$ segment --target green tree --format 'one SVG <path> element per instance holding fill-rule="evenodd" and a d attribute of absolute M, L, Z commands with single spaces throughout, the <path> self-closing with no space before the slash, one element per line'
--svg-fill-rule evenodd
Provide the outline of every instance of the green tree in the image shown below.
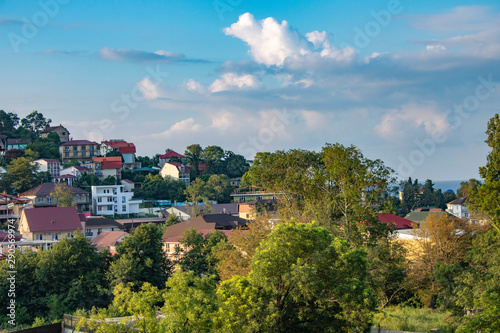
<path fill-rule="evenodd" d="M 202 153 L 202 159 L 207 163 L 208 167 L 207 173 L 211 174 L 217 174 L 221 172 L 223 168 L 224 151 L 221 147 L 217 146 L 207 146 Z"/>
<path fill-rule="evenodd" d="M 26 116 L 25 118 L 21 119 L 21 126 L 26 129 L 31 131 L 32 132 L 37 136 L 43 131 L 45 130 L 46 126 L 49 126 L 52 121 L 50 120 L 52 119 L 47 119 L 42 115 L 44 114 L 37 112 L 39 111 L 33 111 L 33 112 Z"/>
<path fill-rule="evenodd" d="M 470 197 L 473 193 L 475 191 L 481 186 L 481 182 L 478 180 L 471 178 L 466 182 L 462 182 L 460 183 L 460 187 L 457 191 L 457 196 L 458 198 L 465 197 Z"/>
<path fill-rule="evenodd" d="M 12 135 L 15 131 L 15 130 L 19 123 L 19 118 L 16 114 L 11 112 L 7 113 L 3 110 L 0 110 L 0 133 L 3 134 L 8 134 Z"/>
<path fill-rule="evenodd" d="M 497 113 L 488 123 L 486 134 L 488 136 L 486 141 L 485 141 L 492 150 L 487 157 L 487 165 L 479 168 L 480 177 L 484 179 L 483 185 L 479 186 L 476 191 L 473 191 L 472 200 L 469 201 L 471 205 L 472 210 L 485 214 L 489 222 L 500 231 L 500 151 L 500 118 Z"/>
<path fill-rule="evenodd" d="M 117 248 L 118 253 L 112 263 L 109 271 L 109 275 L 114 286 L 120 283 L 126 284 L 130 282 L 134 283 L 134 288 L 140 288 L 144 283 L 148 282 L 159 288 L 163 286 L 169 274 L 169 261 L 164 255 L 162 247 L 163 245 L 162 241 L 163 229 L 161 226 L 150 223 L 141 225 L 134 230 L 133 234 L 124 239 Z"/>
<path fill-rule="evenodd" d="M 5 183 L 5 188 L 11 188 L 17 193 L 21 193 L 37 185 L 36 183 L 37 175 L 38 165 L 33 163 L 33 160 L 24 157 L 20 157 L 11 161 L 7 167 L 8 171 L 2 178 Z"/>
<path fill-rule="evenodd" d="M 235 154 L 231 151 L 225 151 L 225 154 L 223 164 L 223 169 L 222 173 L 226 174 L 230 178 L 242 177 L 249 169 L 249 165 L 246 160 L 244 156 Z"/>
<path fill-rule="evenodd" d="M 56 159 L 60 159 L 59 144 L 49 139 L 39 138 L 27 145 L 26 149 L 31 149 L 39 154 L 39 158 Z"/>
<path fill-rule="evenodd" d="M 251 271 L 248 278 L 236 276 L 223 282 L 218 293 L 220 307 L 215 322 L 218 329 L 229 332 L 237 331 L 243 327 L 248 327 L 247 331 L 283 332 L 298 331 L 342 332 L 367 331 L 370 327 L 375 301 L 368 284 L 368 276 L 366 254 L 363 250 L 349 249 L 349 243 L 335 238 L 325 229 L 314 225 L 290 222 L 279 224 L 266 240 L 262 242 L 252 260 Z M 248 300 L 257 300 L 254 304 Z"/>
<path fill-rule="evenodd" d="M 64 183 L 57 183 L 54 185 L 54 189 L 50 194 L 50 196 L 57 199 L 57 207 L 67 207 L 76 206 L 76 203 L 73 203 L 73 197 L 70 186 Z"/>
<path fill-rule="evenodd" d="M 140 189 L 134 191 L 135 195 L 140 198 L 149 199 L 164 200 L 168 200 L 181 202 L 185 200 L 184 191 L 186 187 L 183 181 L 167 178 L 163 179 L 159 174 L 154 175 L 149 173 L 145 178 L 143 183 Z"/>
<path fill-rule="evenodd" d="M 186 272 L 177 270 L 167 282 L 164 297 L 164 305 L 160 310 L 166 316 L 159 322 L 163 332 L 212 332 L 212 319 L 217 309 L 216 286 L 215 280 L 208 276 L 199 276 L 195 273 L 191 271 Z"/>
<path fill-rule="evenodd" d="M 227 240 L 226 236 L 220 230 L 214 230 L 205 236 L 193 228 L 189 228 L 184 233 L 180 240 L 180 246 L 183 250 L 183 254 L 178 262 L 179 266 L 185 271 L 192 271 L 200 276 L 205 275 L 217 276 L 217 271 L 216 269 L 218 261 L 216 250 L 217 245 L 222 242 L 226 242 Z"/>
<path fill-rule="evenodd" d="M 212 174 L 206 183 L 207 190 L 209 199 L 214 200 L 218 203 L 229 203 L 231 199 L 230 195 L 233 189 L 231 185 L 230 179 L 226 175 L 222 174 L 218 175 L 219 174 Z"/>

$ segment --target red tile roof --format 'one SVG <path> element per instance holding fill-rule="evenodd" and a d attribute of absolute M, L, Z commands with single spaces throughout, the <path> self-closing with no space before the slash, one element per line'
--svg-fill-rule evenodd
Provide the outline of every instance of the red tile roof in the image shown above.
<path fill-rule="evenodd" d="M 411 220 L 388 213 L 378 213 L 377 215 L 380 222 L 387 224 L 390 229 L 411 229 L 419 226 L 418 223 L 411 221 Z"/>
<path fill-rule="evenodd" d="M 111 157 L 93 157 L 93 162 L 96 163 L 101 163 L 101 168 L 104 169 L 121 169 L 122 167 L 122 157 L 120 156 L 113 156 Z"/>
<path fill-rule="evenodd" d="M 95 162 L 100 162 L 111 161 L 115 162 L 120 161 L 120 162 L 122 161 L 122 157 L 120 156 L 112 156 L 108 157 L 94 157 L 91 159 Z"/>
<path fill-rule="evenodd" d="M 132 143 L 128 143 L 125 141 L 103 141 L 102 144 L 104 144 L 114 149 L 118 149 L 120 153 L 134 153 L 136 152 L 136 148 L 134 144 Z"/>
<path fill-rule="evenodd" d="M 11 237 L 9 237 L 9 233 L 1 231 L 0 232 L 0 242 L 8 242 Z M 18 235 L 12 234 L 14 237 L 14 239 L 16 242 L 21 240 L 22 237 Z"/>
<path fill-rule="evenodd" d="M 159 158 L 164 159 L 172 158 L 173 157 L 184 158 L 186 157 L 172 150 L 167 153 L 159 156 Z"/>
<path fill-rule="evenodd" d="M 24 209 L 23 212 L 30 230 L 30 232 L 59 231 L 67 231 L 82 230 L 82 225 L 79 216 L 75 207 L 50 207 L 46 208 L 42 208 Z"/>

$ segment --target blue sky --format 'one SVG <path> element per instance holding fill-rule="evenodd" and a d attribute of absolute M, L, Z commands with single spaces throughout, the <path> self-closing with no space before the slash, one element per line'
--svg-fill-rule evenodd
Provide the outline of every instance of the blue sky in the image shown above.
<path fill-rule="evenodd" d="M 190 1 L 43 1 L 0 1 L 0 108 L 24 116 L 34 110 L 67 127 L 74 139 L 100 140 L 122 138 L 135 143 L 140 156 L 163 153 L 167 147 L 182 152 L 189 144 L 218 145 L 252 159 L 254 152 L 296 148 L 319 150 L 326 142 L 357 146 L 370 159 L 380 158 L 403 178 L 450 180 L 478 177 L 478 167 L 485 164 L 488 148 L 484 142 L 487 122 L 497 112 L 500 98 L 500 7 L 497 1 L 318 1 L 248 1 L 240 0 Z"/>

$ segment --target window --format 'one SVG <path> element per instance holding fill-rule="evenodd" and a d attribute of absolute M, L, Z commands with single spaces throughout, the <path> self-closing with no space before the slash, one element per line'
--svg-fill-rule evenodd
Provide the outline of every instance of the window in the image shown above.
<path fill-rule="evenodd" d="M 127 211 L 127 206 L 126 205 L 122 205 L 122 210 L 123 212 Z"/>
<path fill-rule="evenodd" d="M 65 152 L 69 152 L 70 151 L 70 147 L 69 146 L 65 146 L 64 149 Z"/>
<path fill-rule="evenodd" d="M 78 152 L 73 152 L 73 157 L 78 157 Z"/>
<path fill-rule="evenodd" d="M 114 231 L 114 228 L 112 227 L 108 229 L 110 230 L 108 231 Z"/>
<path fill-rule="evenodd" d="M 113 202 L 113 198 L 111 197 L 107 197 L 107 202 Z"/>
<path fill-rule="evenodd" d="M 91 229 L 89 228 L 87 228 L 86 231 L 86 235 L 88 236 L 92 236 L 93 234 Z"/>
<path fill-rule="evenodd" d="M 86 151 L 87 150 L 86 146 L 82 146 L 81 149 L 82 151 Z"/>
<path fill-rule="evenodd" d="M 78 151 L 78 146 L 73 146 L 73 151 Z"/>
<path fill-rule="evenodd" d="M 126 197 L 124 196 L 122 196 L 122 203 L 126 203 Z"/>
<path fill-rule="evenodd" d="M 51 236 L 52 236 L 52 240 L 55 241 L 59 240 L 59 235 L 55 233 L 52 233 Z"/>
<path fill-rule="evenodd" d="M 82 152 L 81 155 L 81 157 L 86 157 L 86 152 Z"/>
<path fill-rule="evenodd" d="M 67 238 L 69 239 L 73 237 L 72 234 L 73 233 L 67 233 Z"/>
<path fill-rule="evenodd" d="M 69 154 L 67 151 L 64 156 L 65 158 L 69 158 Z"/>
<path fill-rule="evenodd" d="M 47 197 L 47 202 L 48 204 L 52 204 L 52 199 L 54 198 L 50 197 Z"/>
<path fill-rule="evenodd" d="M 91 146 L 89 147 L 92 152 L 94 150 L 94 146 Z"/>
<path fill-rule="evenodd" d="M 97 200 L 97 202 L 101 203 L 102 201 L 102 197 L 98 197 Z"/>
<path fill-rule="evenodd" d="M 102 234 L 102 228 L 98 228 L 97 232 L 98 236 L 101 232 Z"/>
<path fill-rule="evenodd" d="M 66 135 L 66 132 L 61 132 L 61 135 Z"/>
<path fill-rule="evenodd" d="M 35 236 L 35 240 L 43 240 L 43 235 L 41 234 L 36 234 Z"/>

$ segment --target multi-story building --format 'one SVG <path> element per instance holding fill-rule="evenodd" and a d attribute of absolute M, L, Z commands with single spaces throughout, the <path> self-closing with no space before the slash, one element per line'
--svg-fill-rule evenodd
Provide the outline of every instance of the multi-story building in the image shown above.
<path fill-rule="evenodd" d="M 93 157 L 91 166 L 94 173 L 96 175 L 102 180 L 110 176 L 114 177 L 117 179 L 121 179 L 122 161 L 122 157 L 118 156 L 113 156 L 111 157 Z"/>
<path fill-rule="evenodd" d="M 170 177 L 176 180 L 182 180 L 186 186 L 190 186 L 190 169 L 186 166 L 180 163 L 176 162 L 165 162 L 162 167 L 160 171 L 160 175 L 164 178 Z"/>
<path fill-rule="evenodd" d="M 136 148 L 133 143 L 129 143 L 121 139 L 114 139 L 116 140 L 102 141 L 100 147 L 100 153 L 102 157 L 113 151 L 120 152 L 123 158 L 123 163 L 122 168 L 127 170 L 131 169 L 140 168 L 142 163 L 136 162 L 135 158 Z"/>
<path fill-rule="evenodd" d="M 99 144 L 95 142 L 86 140 L 72 140 L 64 143 L 60 145 L 59 150 L 61 155 L 61 159 L 63 163 L 68 161 L 75 160 L 83 162 L 87 162 L 91 161 L 93 157 L 99 154 Z"/>
<path fill-rule="evenodd" d="M 14 219 L 18 221 L 24 208 L 33 208 L 33 200 L 26 198 L 22 198 L 4 193 L 0 193 L 0 224 L 3 224 L 9 220 Z"/>
<path fill-rule="evenodd" d="M 127 214 L 139 214 L 139 205 L 142 201 L 133 198 L 133 192 L 127 192 L 124 185 L 105 185 L 101 186 L 91 186 L 92 204 L 92 212 L 96 215 L 111 215 L 118 214 L 122 215 Z"/>
<path fill-rule="evenodd" d="M 268 192 L 263 188 L 254 186 L 250 186 L 248 187 L 241 187 L 235 190 L 235 192 L 231 194 L 232 202 L 239 202 L 237 203 L 259 200 L 268 200 L 277 198 L 277 194 Z"/>
<path fill-rule="evenodd" d="M 16 139 L 11 138 L 9 139 L 7 139 L 7 150 L 15 149 L 24 150 L 26 149 L 27 145 L 31 143 L 32 142 L 28 139 L 22 139 L 14 138 Z"/>
<path fill-rule="evenodd" d="M 50 133 L 54 133 L 58 135 L 60 139 L 60 142 L 63 143 L 69 141 L 69 132 L 65 127 L 60 124 L 59 126 L 46 126 L 46 129 L 41 133 L 41 137 L 43 138 L 47 138 Z"/>
<path fill-rule="evenodd" d="M 159 155 L 159 165 L 160 167 L 164 165 L 162 164 L 166 162 L 171 162 L 172 158 L 174 158 L 174 157 L 179 160 L 183 161 L 186 159 L 185 156 L 182 155 L 172 150 L 171 150 L 165 154 L 161 155 Z"/>
<path fill-rule="evenodd" d="M 471 217 L 466 205 L 467 199 L 466 197 L 462 197 L 447 203 L 447 207 L 446 212 L 447 212 L 457 217 L 464 219 L 470 220 Z"/>
<path fill-rule="evenodd" d="M 59 184 L 70 191 L 72 195 L 72 201 L 76 206 L 79 213 L 89 212 L 90 208 L 90 203 L 89 192 L 83 190 L 79 188 L 73 187 L 66 184 L 56 183 L 51 182 L 42 184 L 25 192 L 20 194 L 20 198 L 25 198 L 33 200 L 33 204 L 35 208 L 49 207 L 53 207 L 57 206 L 57 199 L 54 195 L 56 184 Z"/>
<path fill-rule="evenodd" d="M 60 176 L 60 174 L 61 166 L 59 161 L 54 159 L 38 159 L 38 160 L 33 161 L 39 165 L 39 172 L 48 172 L 50 173 L 52 177 L 56 177 Z"/>

